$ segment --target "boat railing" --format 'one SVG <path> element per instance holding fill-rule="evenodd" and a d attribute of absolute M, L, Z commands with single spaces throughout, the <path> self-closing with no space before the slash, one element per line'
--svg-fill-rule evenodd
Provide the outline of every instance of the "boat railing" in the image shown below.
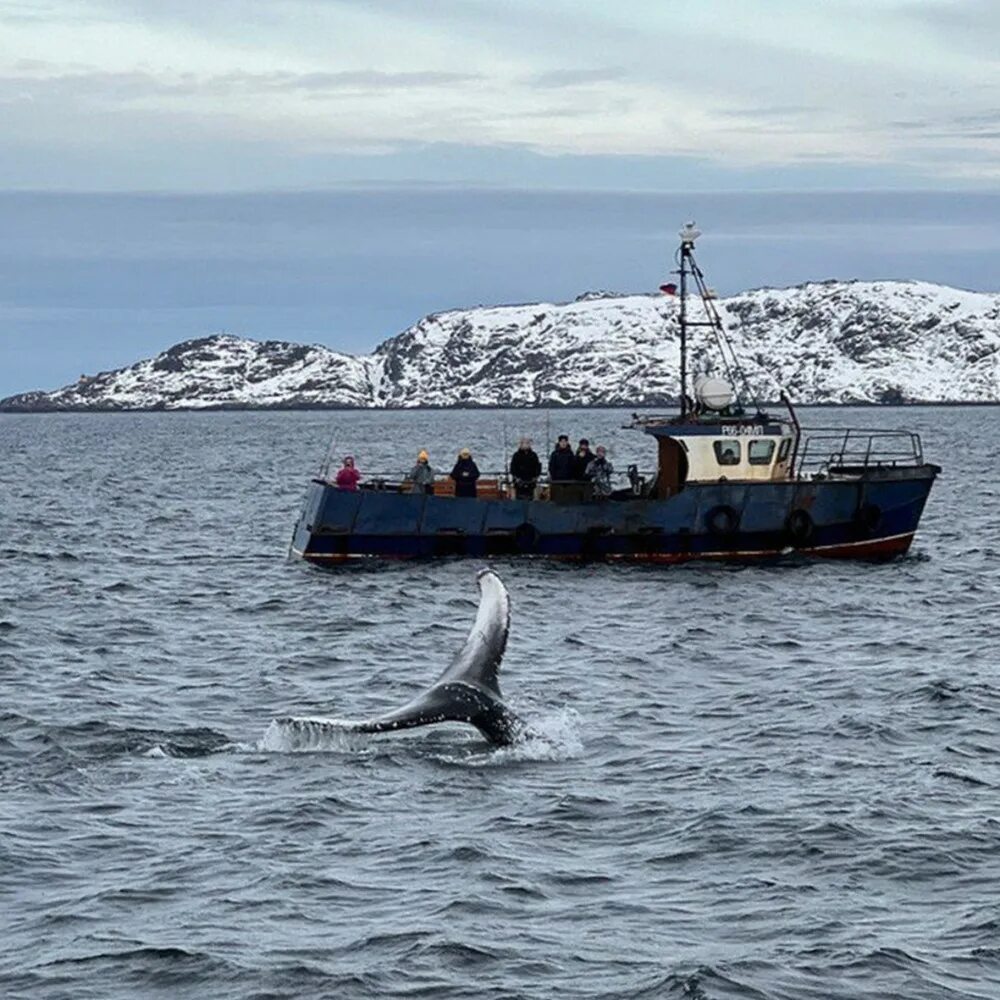
<path fill-rule="evenodd" d="M 921 438 L 918 434 L 903 430 L 820 428 L 803 429 L 794 475 L 800 476 L 860 473 L 875 468 L 910 467 L 924 464 Z"/>
<path fill-rule="evenodd" d="M 399 471 L 375 471 L 361 470 L 359 488 L 364 489 L 397 492 L 408 490 L 414 484 L 407 474 Z M 480 481 L 491 482 L 514 482 L 506 471 L 493 472 L 489 471 L 480 471 Z M 336 486 L 336 470 L 321 470 L 317 480 Z M 447 473 L 435 472 L 434 481 L 435 485 L 446 485 L 453 482 Z"/>
<path fill-rule="evenodd" d="M 629 494 L 637 497 L 645 495 L 656 474 L 654 471 L 641 471 L 631 465 L 627 470 L 614 472 L 611 477 L 612 494 L 620 499 Z M 362 491 L 401 493 L 413 492 L 413 481 L 399 472 L 363 472 L 358 487 Z M 482 472 L 477 485 L 477 496 L 485 499 L 515 497 L 517 484 L 515 478 L 505 471 Z M 548 499 L 553 488 L 569 487 L 574 488 L 580 493 L 580 499 L 590 499 L 593 493 L 592 484 L 589 480 L 554 480 L 544 474 L 537 479 L 535 494 L 538 499 Z M 454 481 L 446 474 L 440 473 L 435 476 L 432 493 L 439 496 L 454 495 Z M 335 486 L 335 474 L 328 470 L 322 470 L 316 481 Z"/>

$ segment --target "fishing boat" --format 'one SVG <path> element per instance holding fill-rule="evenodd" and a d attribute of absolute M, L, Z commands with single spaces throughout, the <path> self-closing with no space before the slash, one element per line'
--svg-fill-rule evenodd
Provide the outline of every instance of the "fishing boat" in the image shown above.
<path fill-rule="evenodd" d="M 339 489 L 326 470 L 312 480 L 292 540 L 292 553 L 322 566 L 364 558 L 509 557 L 675 563 L 698 559 L 753 561 L 797 553 L 807 556 L 877 560 L 899 556 L 909 550 L 939 467 L 924 460 L 920 435 L 905 430 L 801 428 L 793 403 L 784 395 L 781 415 L 766 412 L 754 398 L 693 250 L 700 233 L 691 222 L 682 228 L 676 259 L 678 281 L 660 286 L 664 294 L 679 295 L 679 412 L 671 415 L 634 415 L 628 426 L 645 437 L 652 462 L 647 472 L 632 464 L 622 488 L 598 495 L 588 483 L 536 482 L 527 497 L 506 471 L 480 480 L 475 497 L 455 496 L 452 482 L 443 478 L 420 490 L 400 476 L 370 476 L 353 489 Z M 714 340 L 713 372 L 689 373 L 690 338 L 701 330 Z"/>

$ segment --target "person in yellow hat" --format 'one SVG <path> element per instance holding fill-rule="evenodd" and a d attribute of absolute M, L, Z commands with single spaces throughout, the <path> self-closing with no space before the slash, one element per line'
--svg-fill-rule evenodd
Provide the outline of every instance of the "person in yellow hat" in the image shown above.
<path fill-rule="evenodd" d="M 434 489 L 435 472 L 429 461 L 429 453 L 425 450 L 421 450 L 418 455 L 417 462 L 411 470 L 409 476 L 412 483 L 411 493 L 425 493 L 432 494 Z"/>
<path fill-rule="evenodd" d="M 476 482 L 480 476 L 480 472 L 468 448 L 463 448 L 460 452 L 457 460 L 450 474 L 455 483 L 455 496 L 460 497 L 475 498 L 477 494 Z"/>

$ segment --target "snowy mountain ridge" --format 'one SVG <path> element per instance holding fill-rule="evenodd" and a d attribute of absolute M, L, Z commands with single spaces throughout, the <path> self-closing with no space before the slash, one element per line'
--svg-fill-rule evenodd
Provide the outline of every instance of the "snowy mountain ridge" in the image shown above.
<path fill-rule="evenodd" d="M 49 392 L 28 392 L 0 401 L 3 411 L 351 407 L 590 405 L 662 405 L 676 399 L 679 361 L 678 300 L 673 297 L 587 293 L 573 302 L 479 307 L 431 314 L 363 357 L 340 353 L 324 347 L 219 335 L 179 343 L 161 354 L 119 370 L 82 377 L 77 383 Z M 762 399 L 775 400 L 783 389 L 799 403 L 1000 401 L 1000 294 L 971 292 L 923 282 L 826 281 L 782 289 L 754 289 L 716 302 L 754 392 Z M 708 328 L 694 329 L 689 371 L 722 373 Z"/>

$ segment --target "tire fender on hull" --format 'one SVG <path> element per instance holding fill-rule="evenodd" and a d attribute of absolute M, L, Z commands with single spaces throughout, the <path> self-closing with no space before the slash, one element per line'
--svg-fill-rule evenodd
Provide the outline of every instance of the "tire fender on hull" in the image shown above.
<path fill-rule="evenodd" d="M 731 506 L 723 504 L 712 508 L 705 514 L 705 525 L 708 532 L 716 536 L 731 536 L 738 530 L 740 519 L 739 513 Z"/>
<path fill-rule="evenodd" d="M 790 513 L 785 523 L 785 528 L 791 543 L 794 547 L 801 547 L 807 545 L 812 539 L 815 532 L 815 524 L 809 512 L 801 508 L 797 508 Z"/>
<path fill-rule="evenodd" d="M 860 504 L 854 518 L 860 536 L 864 538 L 870 537 L 877 532 L 882 522 L 882 509 L 876 504 L 868 502 Z"/>

